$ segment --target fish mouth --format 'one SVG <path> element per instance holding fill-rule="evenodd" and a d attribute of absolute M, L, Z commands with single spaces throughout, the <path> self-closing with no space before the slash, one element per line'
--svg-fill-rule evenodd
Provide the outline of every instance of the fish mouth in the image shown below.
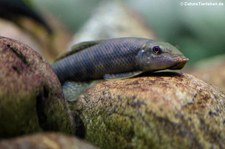
<path fill-rule="evenodd" d="M 176 56 L 175 61 L 177 63 L 168 69 L 174 70 L 178 69 L 182 69 L 189 60 L 188 58 L 184 57 L 177 57 Z"/>

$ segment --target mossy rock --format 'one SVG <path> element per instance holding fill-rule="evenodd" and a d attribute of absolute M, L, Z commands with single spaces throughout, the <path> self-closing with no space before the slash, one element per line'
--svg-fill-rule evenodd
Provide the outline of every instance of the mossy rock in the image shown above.
<path fill-rule="evenodd" d="M 151 76 L 145 77 L 146 76 L 122 80 L 116 80 L 104 81 L 93 86 L 88 89 L 80 96 L 76 102 L 70 103 L 75 116 L 80 118 L 80 123 L 84 125 L 85 131 L 83 131 L 85 138 L 92 143 L 105 149 L 111 149 L 118 148 L 123 149 L 128 148 L 143 149 L 186 148 L 198 149 L 215 148 L 225 148 L 225 95 L 206 83 L 190 75 L 165 72 L 163 73 L 156 73 Z"/>
<path fill-rule="evenodd" d="M 56 76 L 52 70 L 50 65 L 36 52 L 27 46 L 14 40 L 3 37 L 0 37 L 0 138 L 6 137 L 10 137 L 44 130 L 49 131 L 60 131 L 69 133 L 73 133 L 73 123 L 69 113 L 68 107 L 63 97 L 60 84 Z"/>
<path fill-rule="evenodd" d="M 1 140 L 0 143 L 0 148 L 3 149 L 3 148 L 6 149 L 98 149 L 93 146 L 89 144 L 74 137 L 63 135 L 59 133 L 40 133 L 38 134 L 30 135 L 16 138 L 7 140 Z"/>

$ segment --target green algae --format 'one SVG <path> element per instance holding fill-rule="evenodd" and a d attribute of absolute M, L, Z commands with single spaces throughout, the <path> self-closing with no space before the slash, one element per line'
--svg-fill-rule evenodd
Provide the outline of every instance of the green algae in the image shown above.
<path fill-rule="evenodd" d="M 21 92 L 17 94 L 5 94 L 3 95 L 4 90 L 1 90 L 0 97 L 1 100 L 0 105 L 0 124 L 1 128 L 0 133 L 0 137 L 4 137 L 16 135 L 25 134 L 29 132 L 31 132 L 40 131 L 41 129 L 39 125 L 38 120 L 35 109 L 35 100 L 31 101 L 28 100 L 30 99 L 34 99 L 36 95 L 32 94 L 26 93 Z"/>

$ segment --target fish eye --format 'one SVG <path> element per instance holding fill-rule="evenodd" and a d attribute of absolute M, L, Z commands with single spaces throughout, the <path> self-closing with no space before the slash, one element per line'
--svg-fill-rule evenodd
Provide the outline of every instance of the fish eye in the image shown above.
<path fill-rule="evenodd" d="M 154 46 L 152 49 L 154 53 L 154 54 L 158 55 L 162 53 L 162 49 L 158 46 Z"/>

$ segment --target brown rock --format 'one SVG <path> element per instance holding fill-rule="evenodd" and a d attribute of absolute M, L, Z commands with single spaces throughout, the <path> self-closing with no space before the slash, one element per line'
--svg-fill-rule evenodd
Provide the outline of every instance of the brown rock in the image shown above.
<path fill-rule="evenodd" d="M 0 138 L 4 137 L 8 137 L 25 134 L 42 130 L 61 131 L 71 133 L 73 124 L 68 110 L 67 105 L 63 97 L 60 84 L 56 76 L 53 72 L 49 64 L 36 52 L 27 46 L 14 40 L 8 39 L 9 38 L 0 37 Z"/>
<path fill-rule="evenodd" d="M 6 37 L 17 40 L 28 45 L 38 52 L 45 58 L 50 62 L 54 62 L 52 61 L 61 53 L 66 50 L 68 42 L 71 40 L 72 36 L 62 23 L 58 21 L 55 17 L 51 16 L 48 12 L 44 12 L 46 19 L 50 25 L 53 31 L 53 33 L 52 34 L 48 34 L 44 28 L 32 20 L 28 18 L 20 18 L 17 23 L 19 26 L 15 25 L 15 23 L 8 21 L 0 19 L 0 35 Z"/>
<path fill-rule="evenodd" d="M 190 148 L 194 149 L 217 148 L 225 148 L 225 95 L 206 83 L 188 74 L 178 74 L 165 72 L 163 73 L 156 73 L 148 77 L 140 77 L 123 80 L 118 80 L 104 81 L 93 86 L 78 98 L 77 102 L 71 103 L 71 106 L 76 116 L 79 116 L 86 129 L 85 138 L 89 141 L 103 148 L 113 149 L 114 148 L 139 148 L 143 149 L 152 148 Z"/>
<path fill-rule="evenodd" d="M 67 136 L 61 134 L 53 133 L 42 133 L 44 134 L 39 134 L 31 135 L 14 139 L 0 141 L 0 148 L 3 149 L 96 149 L 96 148 L 89 144 L 76 138 Z"/>
<path fill-rule="evenodd" d="M 197 77 L 215 86 L 219 89 L 225 93 L 225 63 L 224 58 L 225 60 L 225 55 L 221 56 L 220 56 L 206 60 L 203 60 L 197 64 L 196 65 L 190 72 L 191 73 Z"/>

